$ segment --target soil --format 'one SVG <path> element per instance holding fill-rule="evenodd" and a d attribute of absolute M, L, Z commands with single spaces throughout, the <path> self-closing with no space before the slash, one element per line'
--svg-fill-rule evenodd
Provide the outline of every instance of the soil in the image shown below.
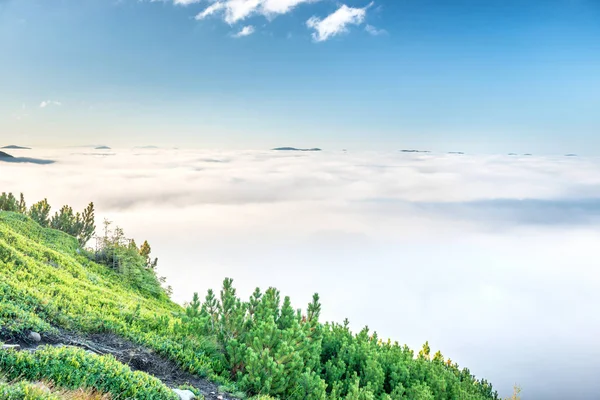
<path fill-rule="evenodd" d="M 237 398 L 219 391 L 219 386 L 209 381 L 182 370 L 176 363 L 157 354 L 151 350 L 111 333 L 104 333 L 85 335 L 60 330 L 58 334 L 44 335 L 40 343 L 33 343 L 25 337 L 17 337 L 5 335 L 0 330 L 0 339 L 7 344 L 19 344 L 22 350 L 34 351 L 37 347 L 46 345 L 59 346 L 72 346 L 79 347 L 100 355 L 111 354 L 119 361 L 127 365 L 133 370 L 142 371 L 156 377 L 169 387 L 176 388 L 181 385 L 190 385 L 198 389 L 207 400 L 233 400 Z"/>

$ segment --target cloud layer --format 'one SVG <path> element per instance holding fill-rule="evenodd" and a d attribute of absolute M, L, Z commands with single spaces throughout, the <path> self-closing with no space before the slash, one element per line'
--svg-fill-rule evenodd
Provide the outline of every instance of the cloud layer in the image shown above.
<path fill-rule="evenodd" d="M 53 165 L 1 164 L 0 185 L 3 191 L 24 192 L 28 200 L 47 198 L 56 209 L 66 202 L 80 209 L 91 200 L 96 202 L 98 220 L 107 217 L 122 226 L 127 234 L 139 240 L 148 239 L 159 260 L 160 273 L 168 278 L 178 301 L 190 300 L 192 293 L 218 287 L 224 276 L 233 277 L 241 294 L 248 296 L 255 287 L 275 286 L 291 296 L 298 307 L 308 302 L 314 290 L 322 294 L 324 319 L 341 320 L 347 316 L 356 330 L 367 324 L 382 334 L 417 348 L 426 340 L 475 374 L 489 379 L 505 395 L 515 381 L 521 384 L 530 398 L 592 398 L 600 389 L 595 372 L 600 368 L 600 318 L 595 307 L 600 301 L 596 251 L 600 238 L 600 160 L 575 157 L 522 157 L 386 152 L 337 152 L 305 153 L 266 151 L 233 151 L 134 149 L 113 150 L 110 157 L 69 149 L 27 151 L 32 157 L 57 160 Z"/>

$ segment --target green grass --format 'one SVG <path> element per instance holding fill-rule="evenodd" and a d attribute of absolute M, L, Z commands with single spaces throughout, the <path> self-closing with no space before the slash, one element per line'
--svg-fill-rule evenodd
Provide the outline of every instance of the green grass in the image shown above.
<path fill-rule="evenodd" d="M 133 371 L 128 367 L 120 363 L 113 356 L 99 356 L 88 353 L 82 349 L 70 347 L 54 347 L 48 346 L 32 353 L 24 351 L 0 351 L 0 369 L 9 380 L 24 379 L 28 381 L 38 381 L 43 380 L 52 382 L 56 386 L 68 389 L 76 389 L 80 388 L 95 389 L 104 393 L 110 393 L 116 398 L 143 400 L 176 400 L 177 396 L 159 380 L 143 372 Z"/>

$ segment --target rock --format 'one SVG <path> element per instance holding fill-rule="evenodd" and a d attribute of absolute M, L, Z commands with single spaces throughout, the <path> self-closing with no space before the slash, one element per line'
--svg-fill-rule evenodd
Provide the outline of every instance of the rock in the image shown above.
<path fill-rule="evenodd" d="M 21 350 L 21 349 L 20 345 L 17 345 L 5 344 L 3 345 L 2 346 L 2 350 L 13 350 L 17 351 Z"/>
<path fill-rule="evenodd" d="M 39 333 L 35 332 L 31 331 L 28 336 L 28 340 L 32 341 L 33 342 L 39 343 L 41 340 L 41 336 Z"/>
<path fill-rule="evenodd" d="M 173 393 L 174 392 L 178 395 L 181 400 L 191 400 L 196 399 L 196 396 L 189 390 L 187 390 L 173 389 Z"/>
<path fill-rule="evenodd" d="M 217 400 L 223 400 L 223 396 L 222 395 L 218 395 L 220 396 L 217 396 Z"/>

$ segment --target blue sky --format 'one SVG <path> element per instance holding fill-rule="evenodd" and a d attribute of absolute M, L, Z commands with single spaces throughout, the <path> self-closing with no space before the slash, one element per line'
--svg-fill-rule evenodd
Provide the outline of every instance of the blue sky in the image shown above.
<path fill-rule="evenodd" d="M 226 0 L 200 0 L 184 6 L 173 1 L 97 0 L 0 0 L 0 135 L 6 141 L 33 144 L 71 144 L 104 143 L 116 146 L 144 144 L 259 148 L 279 145 L 318 146 L 329 148 L 422 148 L 444 151 L 563 153 L 597 154 L 600 143 L 600 3 L 595 0 L 382 0 L 378 1 Z M 208 16 L 207 7 L 218 10 Z"/>

